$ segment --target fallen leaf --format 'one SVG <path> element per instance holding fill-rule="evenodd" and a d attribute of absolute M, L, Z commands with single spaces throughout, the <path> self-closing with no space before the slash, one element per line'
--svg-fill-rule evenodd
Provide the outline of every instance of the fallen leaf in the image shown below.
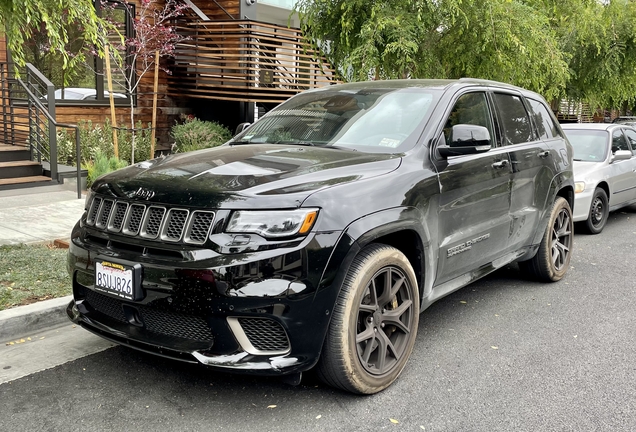
<path fill-rule="evenodd" d="M 464 301 L 460 301 L 461 304 L 465 304 L 468 302 Z"/>
<path fill-rule="evenodd" d="M 577 335 L 574 335 L 574 338 L 577 338 Z"/>
<path fill-rule="evenodd" d="M 268 405 L 267 408 L 272 409 L 277 407 L 277 405 Z"/>
<path fill-rule="evenodd" d="M 492 349 L 497 350 L 498 350 L 498 347 L 496 346 L 491 346 Z"/>
<path fill-rule="evenodd" d="M 395 424 L 399 424 L 399 421 L 395 419 L 391 418 L 389 419 L 391 423 Z"/>
<path fill-rule="evenodd" d="M 27 340 L 30 341 L 32 340 L 31 337 L 28 337 Z"/>
<path fill-rule="evenodd" d="M 420 424 L 420 428 L 423 430 L 425 430 L 425 427 L 421 425 Z"/>
<path fill-rule="evenodd" d="M 319 415 L 315 417 L 317 418 L 315 419 L 320 419 L 321 417 L 321 415 Z"/>

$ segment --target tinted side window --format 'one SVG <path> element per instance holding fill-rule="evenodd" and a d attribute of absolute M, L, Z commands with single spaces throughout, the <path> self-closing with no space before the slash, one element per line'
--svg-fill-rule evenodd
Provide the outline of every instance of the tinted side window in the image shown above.
<path fill-rule="evenodd" d="M 618 150 L 626 150 L 631 151 L 626 140 L 625 136 L 621 130 L 615 130 L 612 135 L 612 152 L 616 152 Z"/>
<path fill-rule="evenodd" d="M 450 134 L 452 126 L 459 124 L 471 124 L 486 127 L 489 131 L 491 137 L 494 137 L 491 117 L 485 93 L 481 92 L 463 94 L 459 97 L 452 110 L 444 128 L 444 133 L 447 144 L 450 144 Z"/>
<path fill-rule="evenodd" d="M 636 131 L 634 131 L 630 129 L 625 129 L 625 134 L 633 152 L 635 152 L 636 154 Z"/>
<path fill-rule="evenodd" d="M 559 132 L 548 111 L 544 104 L 538 101 L 531 99 L 526 99 L 529 102 L 531 114 L 539 134 L 539 138 L 544 139 L 549 139 L 560 136 Z"/>
<path fill-rule="evenodd" d="M 504 144 L 518 144 L 535 140 L 532 129 L 529 116 L 524 106 L 520 97 L 515 95 L 495 93 L 494 98 L 501 121 L 501 126 L 505 135 Z"/>

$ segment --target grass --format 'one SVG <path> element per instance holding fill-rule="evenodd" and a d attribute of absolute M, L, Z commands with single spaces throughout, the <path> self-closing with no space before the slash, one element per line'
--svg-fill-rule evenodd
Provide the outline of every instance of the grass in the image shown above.
<path fill-rule="evenodd" d="M 59 249 L 49 245 L 9 245 L 0 247 L 0 310 L 48 299 L 65 296 L 71 294 L 71 285 L 70 278 L 66 269 L 67 249 Z"/>

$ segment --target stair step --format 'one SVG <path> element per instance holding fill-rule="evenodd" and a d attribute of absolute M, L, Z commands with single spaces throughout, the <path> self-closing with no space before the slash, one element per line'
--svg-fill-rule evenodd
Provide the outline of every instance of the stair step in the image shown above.
<path fill-rule="evenodd" d="M 17 184 L 32 183 L 50 182 L 51 178 L 44 176 L 28 176 L 30 177 L 7 178 L 0 178 L 0 186 L 13 185 Z"/>
<path fill-rule="evenodd" d="M 31 152 L 23 147 L 9 146 L 9 148 L 4 147 L 0 147 L 0 162 L 18 161 L 23 160 L 31 160 Z"/>
<path fill-rule="evenodd" d="M 0 179 L 23 177 L 39 176 L 43 174 L 43 170 L 41 164 L 38 162 L 21 160 L 23 161 L 18 161 L 0 162 Z"/>

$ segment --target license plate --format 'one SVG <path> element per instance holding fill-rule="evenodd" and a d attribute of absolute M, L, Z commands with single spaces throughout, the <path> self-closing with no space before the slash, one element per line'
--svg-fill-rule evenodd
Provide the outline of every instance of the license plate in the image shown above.
<path fill-rule="evenodd" d="M 104 260 L 95 262 L 95 290 L 129 300 L 138 300 L 140 296 L 141 265 L 137 265 L 131 266 Z"/>

